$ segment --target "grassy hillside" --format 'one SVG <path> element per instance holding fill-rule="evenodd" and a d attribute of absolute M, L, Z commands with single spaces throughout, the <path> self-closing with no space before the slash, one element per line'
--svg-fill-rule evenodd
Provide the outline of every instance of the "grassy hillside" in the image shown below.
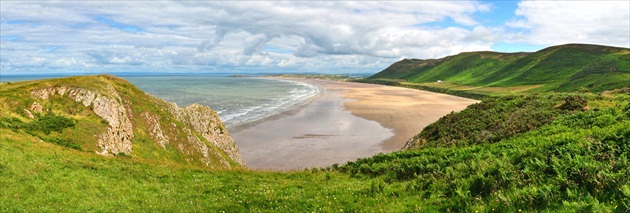
<path fill-rule="evenodd" d="M 398 84 L 410 87 L 429 88 L 447 90 L 464 91 L 475 94 L 507 94 L 515 92 L 522 92 L 523 87 L 528 92 L 575 92 L 583 88 L 595 93 L 623 87 L 630 84 L 630 49 L 613 47 L 581 44 L 570 44 L 551 47 L 532 53 L 469 52 L 438 59 L 421 60 L 417 59 L 405 59 L 368 78 L 367 82 Z M 439 79 L 442 83 L 436 83 Z"/>
<path fill-rule="evenodd" d="M 243 169 L 231 170 L 213 169 L 197 164 L 134 153 L 105 157 L 89 150 L 88 142 L 80 140 L 79 135 L 87 137 L 104 124 L 87 109 L 77 106 L 77 112 L 65 112 L 71 107 L 60 107 L 50 115 L 38 115 L 37 119 L 25 118 L 22 111 L 7 107 L 22 104 L 20 93 L 9 92 L 27 88 L 68 83 L 64 81 L 38 81 L 25 84 L 2 85 L 2 123 L 0 133 L 0 212 L 27 211 L 61 212 L 68 211 L 161 211 L 292 212 L 296 211 L 337 212 L 537 212 L 624 212 L 630 208 L 630 94 L 628 89 L 600 94 L 548 94 L 509 96 L 485 101 L 460 112 L 445 116 L 409 142 L 409 150 L 379 155 L 343 165 L 334 165 L 330 168 L 296 172 L 256 172 Z M 120 83 L 116 88 L 122 95 L 137 98 L 131 106 L 140 110 L 160 110 L 161 106 L 132 86 Z M 98 82 L 109 83 L 117 78 L 101 77 L 77 78 L 75 83 L 96 90 L 102 87 Z M 59 104 L 67 106 L 75 101 L 61 99 L 41 105 Z M 78 144 L 79 148 L 48 139 L 59 138 Z M 161 154 L 161 149 L 155 146 L 139 152 Z M 22 103 L 27 107 L 33 99 Z"/>
<path fill-rule="evenodd" d="M 0 127 L 26 137 L 34 137 L 42 141 L 67 147 L 84 152 L 94 152 L 109 151 L 103 155 L 119 155 L 155 161 L 221 168 L 239 167 L 240 158 L 235 160 L 224 151 L 206 139 L 190 125 L 177 118 L 174 105 L 146 94 L 125 80 L 112 76 L 103 75 L 8 83 L 1 84 L 0 92 Z M 130 149 L 110 149 L 111 147 L 129 141 Z M 215 117 L 216 128 L 225 129 L 214 112 L 206 112 Z M 112 131 L 114 139 L 106 137 Z M 126 120 L 131 127 L 125 128 Z M 208 147 L 208 151 L 202 150 L 203 146 Z"/>
<path fill-rule="evenodd" d="M 509 97 L 497 102 L 483 102 L 460 113 L 446 116 L 426 129 L 411 142 L 413 149 L 389 154 L 383 154 L 344 165 L 340 170 L 364 178 L 383 178 L 386 182 L 405 184 L 405 192 L 420 196 L 424 199 L 433 200 L 441 206 L 440 211 L 452 210 L 458 212 L 486 211 L 511 212 L 523 210 L 536 211 L 557 209 L 568 212 L 627 212 L 630 206 L 630 95 L 599 96 L 579 96 L 587 102 L 578 101 L 576 105 L 573 98 L 564 100 L 543 95 Z M 525 117 L 523 122 L 512 122 L 522 116 L 520 109 L 524 106 L 531 109 L 532 117 L 548 117 L 553 118 L 542 121 Z M 491 120 L 477 118 L 496 115 Z M 535 109 L 529 106 L 540 106 Z"/>

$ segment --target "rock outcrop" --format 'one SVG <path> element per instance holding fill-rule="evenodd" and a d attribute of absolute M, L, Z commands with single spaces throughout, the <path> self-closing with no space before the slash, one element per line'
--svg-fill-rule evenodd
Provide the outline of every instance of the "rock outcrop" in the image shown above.
<path fill-rule="evenodd" d="M 189 125 L 196 131 L 202 135 L 207 141 L 224 152 L 232 159 L 240 164 L 243 164 L 238 149 L 230 135 L 228 134 L 227 129 L 220 120 L 216 112 L 212 111 L 209 107 L 197 104 L 193 104 L 179 109 L 175 104 L 175 113 L 180 121 Z"/>
<path fill-rule="evenodd" d="M 97 137 L 98 139 L 97 145 L 102 149 L 96 153 L 103 155 L 109 155 L 121 153 L 130 154 L 132 150 L 132 141 L 134 137 L 132 125 L 126 109 L 121 103 L 122 101 L 111 85 L 108 85 L 108 90 L 114 92 L 109 94 L 114 97 L 108 97 L 98 92 L 93 91 L 81 88 L 69 87 L 50 87 L 31 91 L 31 97 L 46 100 L 55 95 L 66 96 L 80 103 L 86 107 L 90 107 L 96 114 L 107 122 L 109 127 L 107 132 Z"/>
<path fill-rule="evenodd" d="M 235 143 L 216 113 L 206 106 L 195 104 L 181 108 L 174 104 L 144 93 L 126 81 L 112 76 L 85 77 L 85 79 L 96 81 L 99 85 L 82 86 L 69 80 L 62 83 L 46 84 L 55 86 L 39 86 L 29 90 L 31 99 L 35 99 L 32 104 L 24 108 L 24 116 L 33 119 L 43 112 L 49 112 L 56 111 L 60 113 L 77 112 L 77 110 L 60 110 L 60 106 L 71 106 L 63 103 L 52 103 L 62 98 L 67 98 L 84 106 L 83 110 L 91 111 L 103 120 L 100 125 L 106 125 L 108 130 L 102 129 L 95 136 L 97 150 L 93 145 L 87 150 L 92 150 L 101 155 L 112 156 L 122 154 L 144 158 L 172 161 L 187 164 L 202 165 L 213 168 L 231 168 L 237 165 L 244 166 Z M 92 144 L 91 139 L 85 139 L 85 143 Z M 132 150 L 138 148 L 136 152 Z"/>
<path fill-rule="evenodd" d="M 166 145 L 169 144 L 169 140 L 168 136 L 163 133 L 160 123 L 160 117 L 156 115 L 151 114 L 147 112 L 145 112 L 142 117 L 147 120 L 148 126 L 149 134 L 154 141 L 160 146 L 165 149 L 166 149 Z"/>

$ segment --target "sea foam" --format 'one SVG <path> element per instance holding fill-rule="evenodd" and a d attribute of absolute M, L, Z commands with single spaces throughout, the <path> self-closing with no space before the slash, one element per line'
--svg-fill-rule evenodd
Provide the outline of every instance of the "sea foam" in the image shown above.
<path fill-rule="evenodd" d="M 319 95 L 320 91 L 318 87 L 313 85 L 301 82 L 277 79 L 268 79 L 271 80 L 284 82 L 295 85 L 295 88 L 278 97 L 270 99 L 268 102 L 262 103 L 246 108 L 234 111 L 224 110 L 218 112 L 220 117 L 225 124 L 231 127 L 253 122 L 297 108 L 306 104 L 313 98 Z"/>

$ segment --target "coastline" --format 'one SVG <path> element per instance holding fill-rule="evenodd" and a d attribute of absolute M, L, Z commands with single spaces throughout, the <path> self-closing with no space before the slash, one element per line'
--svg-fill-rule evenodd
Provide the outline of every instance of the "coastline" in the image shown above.
<path fill-rule="evenodd" d="M 386 127 L 394 130 L 395 136 L 383 142 L 383 149 L 387 152 L 399 150 L 403 147 L 407 140 L 421 132 L 424 127 L 436 121 L 440 118 L 454 111 L 456 112 L 464 109 L 469 105 L 480 102 L 477 100 L 439 93 L 421 90 L 398 87 L 359 83 L 354 83 L 351 85 L 338 85 L 344 87 L 347 91 L 345 97 L 353 100 L 344 105 L 347 110 L 351 111 L 353 115 L 367 119 L 376 121 Z"/>
<path fill-rule="evenodd" d="M 324 167 L 339 164 L 380 153 L 396 151 L 400 149 L 408 139 L 420 132 L 424 127 L 452 111 L 458 111 L 477 101 L 469 99 L 432 92 L 380 85 L 322 80 L 290 78 L 280 78 L 284 80 L 298 81 L 320 87 L 321 94 L 306 104 L 295 109 L 231 130 L 231 134 L 238 146 L 244 161 L 249 168 L 257 170 L 293 170 L 314 167 Z"/>

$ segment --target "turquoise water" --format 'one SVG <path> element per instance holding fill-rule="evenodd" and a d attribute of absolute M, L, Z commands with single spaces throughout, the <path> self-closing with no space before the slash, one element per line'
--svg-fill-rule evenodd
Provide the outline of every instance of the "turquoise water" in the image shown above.
<path fill-rule="evenodd" d="M 283 80 L 260 78 L 239 78 L 219 76 L 121 76 L 146 92 L 167 101 L 177 103 L 179 107 L 197 103 L 208 106 L 218 113 L 222 121 L 229 127 L 235 126 L 259 120 L 291 109 L 304 104 L 309 100 L 319 94 L 319 89 L 315 86 L 305 83 Z"/>
<path fill-rule="evenodd" d="M 319 94 L 319 89 L 315 86 L 304 83 L 284 80 L 261 78 L 240 78 L 211 75 L 186 75 L 176 76 L 172 75 L 160 76 L 148 76 L 144 75 L 128 76 L 121 76 L 135 85 L 142 90 L 157 97 L 176 104 L 181 107 L 196 103 L 210 107 L 219 114 L 220 118 L 228 127 L 232 127 L 256 121 L 300 106 Z M 2 76 L 1 81 L 4 82 L 30 80 L 49 78 L 66 77 L 58 76 L 30 75 L 32 76 Z"/>

